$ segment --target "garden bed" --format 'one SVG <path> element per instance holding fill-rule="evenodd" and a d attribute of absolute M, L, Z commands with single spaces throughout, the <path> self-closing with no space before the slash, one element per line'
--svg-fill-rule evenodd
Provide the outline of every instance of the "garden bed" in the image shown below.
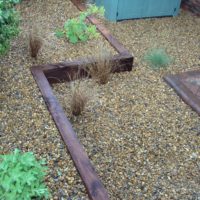
<path fill-rule="evenodd" d="M 171 54 L 175 55 L 173 64 L 168 69 L 155 72 L 147 68 L 147 66 L 142 60 L 142 53 L 145 50 L 138 50 L 138 58 L 142 64 L 135 71 L 123 74 L 114 74 L 110 82 L 104 86 L 100 86 L 96 84 L 91 80 L 82 80 L 86 88 L 92 88 L 95 98 L 88 106 L 84 113 L 79 117 L 73 117 L 70 112 L 70 84 L 63 83 L 53 86 L 55 93 L 63 107 L 88 155 L 96 169 L 110 195 L 111 199 L 116 199 L 165 198 L 185 199 L 198 197 L 198 153 L 197 147 L 199 140 L 198 136 L 200 128 L 198 115 L 193 112 L 163 83 L 162 76 L 173 69 L 173 71 L 193 69 L 198 69 L 199 65 L 199 57 L 195 52 L 189 53 L 187 58 L 182 55 L 181 51 L 190 52 L 193 44 L 195 49 L 200 48 L 194 44 L 195 38 L 199 32 L 193 29 L 193 35 L 191 32 L 180 34 L 178 27 L 173 33 L 165 28 L 160 36 L 162 43 L 168 50 Z M 124 43 L 133 51 L 135 46 L 130 44 L 131 39 L 137 43 L 137 41 L 143 44 L 141 48 L 146 45 L 145 41 L 155 45 L 155 41 L 158 36 L 154 30 L 151 31 L 152 37 L 147 40 L 145 37 L 149 36 L 148 31 L 138 38 L 137 31 L 127 40 L 127 34 L 124 30 L 130 33 L 127 29 L 133 25 L 132 21 L 127 22 L 122 22 L 118 27 L 124 34 L 123 38 L 117 35 L 116 28 L 112 32 Z M 149 26 L 150 30 L 151 23 L 155 23 L 158 29 L 162 29 L 161 21 L 156 22 L 153 20 L 146 21 L 142 19 L 141 23 L 136 21 L 134 25 L 141 24 L 135 28 L 143 30 L 142 25 Z M 183 38 L 189 40 L 193 41 L 187 50 L 176 50 L 184 44 Z M 166 24 L 173 27 L 180 23 L 179 19 L 174 21 L 176 24 L 170 24 L 171 19 L 165 19 Z M 119 25 L 108 24 L 111 30 Z M 184 178 L 191 174 L 189 182 Z M 187 16 L 191 19 L 187 13 L 183 13 L 183 18 Z M 169 46 L 172 42 L 176 41 L 174 46 Z M 192 22 L 188 19 L 185 24 Z M 183 65 L 184 62 L 188 64 Z"/>
<path fill-rule="evenodd" d="M 53 93 L 50 84 L 56 82 L 60 83 L 63 81 L 72 81 L 70 77 L 74 77 L 74 75 L 79 74 L 79 78 L 87 76 L 87 73 L 84 69 L 80 70 L 80 67 L 86 63 L 81 60 L 71 62 L 65 62 L 61 63 L 44 65 L 40 66 L 35 66 L 31 67 L 31 71 L 34 77 L 41 92 L 45 102 L 48 108 L 64 141 L 70 153 L 70 154 L 87 190 L 90 199 L 98 200 L 103 199 L 108 199 L 108 195 L 98 176 L 95 171 L 93 166 L 92 166 L 88 157 L 78 139 L 75 132 L 74 132 L 70 123 L 66 117 L 62 108 Z M 115 73 L 116 72 L 129 71 L 132 69 L 133 61 L 133 57 L 126 53 L 121 55 L 118 55 L 111 58 L 111 61 L 117 62 L 117 66 L 113 69 Z M 91 64 L 89 61 L 88 65 L 93 64 L 94 60 Z"/>
<path fill-rule="evenodd" d="M 31 30 L 37 30 L 39 36 L 44 39 L 44 43 L 40 54 L 38 57 L 37 63 L 41 64 L 52 63 L 57 63 L 62 61 L 71 60 L 88 56 L 94 56 L 99 51 L 98 47 L 101 46 L 96 44 L 100 44 L 109 50 L 114 55 L 117 53 L 107 41 L 104 37 L 100 35 L 97 39 L 90 40 L 85 43 L 79 43 L 75 45 L 70 43 L 65 39 L 60 39 L 54 36 L 57 29 L 61 29 L 66 21 L 71 18 L 76 17 L 81 13 L 72 2 L 67 0 L 67 1 L 60 0 L 55 3 L 50 0 L 44 2 L 40 1 L 32 2 L 34 1 L 25 1 L 18 5 L 18 10 L 20 11 L 22 19 L 21 26 L 23 33 L 21 33 L 21 37 L 23 37 L 23 44 L 28 45 L 28 37 Z"/>
<path fill-rule="evenodd" d="M 98 95 L 79 118 L 72 118 L 66 105 L 70 88 L 64 84 L 53 87 L 60 101 L 66 109 L 66 113 L 69 117 L 79 137 L 97 170 L 110 195 L 110 199 L 156 199 L 160 198 L 167 199 L 190 199 L 199 197 L 199 164 L 198 160 L 199 156 L 199 116 L 185 104 L 178 97 L 162 80 L 163 74 L 199 69 L 199 47 L 198 42 L 199 30 L 197 26 L 199 19 L 192 16 L 186 12 L 182 12 L 179 18 L 128 21 L 117 24 L 107 23 L 107 26 L 121 43 L 128 47 L 130 52 L 134 52 L 136 56 L 137 67 L 133 72 L 122 74 L 115 74 L 105 88 L 88 81 L 85 83 L 92 86 Z M 33 64 L 30 58 L 26 42 L 28 28 L 23 25 L 29 16 L 37 16 L 39 12 L 33 15 L 35 9 L 40 9 L 40 13 L 44 12 L 44 6 L 51 4 L 46 12 L 50 13 L 48 17 L 54 14 L 57 6 L 67 12 L 70 17 L 74 15 L 62 5 L 71 3 L 69 1 L 37 1 L 24 1 L 22 13 L 22 26 L 24 33 L 12 43 L 12 48 L 9 54 L 1 60 L 1 88 L 3 92 L 1 96 L 2 126 L 0 142 L 0 153 L 8 153 L 17 147 L 25 151 L 33 151 L 37 156 L 46 158 L 49 171 L 46 181 L 52 193 L 52 199 L 67 198 L 77 198 L 88 199 L 86 191 L 61 138 L 47 110 L 42 97 L 30 73 L 29 67 Z M 168 69 L 155 72 L 142 62 L 142 58 L 147 49 L 156 44 L 166 47 L 168 52 L 176 58 L 174 62 Z M 52 51 L 44 50 L 36 63 L 56 62 L 65 60 L 58 51 L 56 56 Z M 77 57 L 77 49 L 73 50 L 71 58 Z M 45 24 L 48 28 L 48 23 L 44 20 L 42 25 L 45 30 Z M 98 119 L 100 123 L 94 123 L 94 119 Z M 23 9 L 28 11 L 23 15 Z M 26 7 L 27 3 L 31 7 Z"/>
<path fill-rule="evenodd" d="M 89 42 L 85 43 L 86 45 L 81 45 L 74 47 L 70 47 L 73 52 L 67 51 L 71 55 L 65 54 L 63 54 L 65 50 L 62 49 L 62 45 L 57 41 L 52 41 L 53 38 L 50 39 L 51 43 L 48 40 L 48 36 L 53 36 L 52 26 L 51 22 L 47 23 L 48 19 L 44 17 L 43 13 L 48 14 L 45 12 L 48 12 L 52 17 L 55 11 L 62 9 L 64 5 L 60 2 L 62 4 L 51 4 L 49 8 L 44 8 L 45 4 L 41 4 L 41 7 L 37 6 L 38 9 L 35 8 L 36 5 L 34 4 L 29 5 L 30 1 L 25 9 L 23 4 L 19 5 L 19 10 L 25 11 L 30 10 L 25 14 L 26 16 L 26 20 L 30 17 L 34 20 L 35 24 L 33 22 L 31 28 L 27 22 L 22 20 L 22 26 L 23 32 L 20 36 L 18 40 L 13 43 L 13 48 L 21 47 L 19 52 L 11 51 L 10 53 L 2 62 L 4 65 L 2 69 L 3 76 L 2 77 L 2 81 L 4 84 L 7 80 L 12 85 L 11 76 L 15 73 L 13 69 L 8 72 L 6 70 L 6 65 L 10 60 L 10 66 L 15 65 L 20 63 L 21 67 L 18 71 L 17 77 L 13 81 L 21 77 L 21 81 L 19 82 L 24 88 L 22 88 L 23 93 L 21 94 L 19 85 L 17 86 L 18 90 L 12 94 L 14 96 L 13 101 L 3 105 L 2 108 L 5 109 L 9 103 L 13 104 L 17 107 L 19 107 L 14 104 L 18 104 L 23 97 L 24 100 L 24 94 L 26 94 L 26 99 L 23 105 L 25 110 L 34 108 L 26 104 L 31 102 L 31 99 L 30 94 L 37 94 L 32 87 L 32 92 L 29 94 L 28 88 L 32 85 L 29 75 L 25 77 L 23 76 L 27 73 L 24 67 L 27 67 L 33 60 L 29 58 L 28 51 L 28 36 L 29 32 L 33 27 L 37 27 L 38 34 L 43 38 L 45 38 L 43 47 L 39 56 L 38 60 L 34 61 L 34 63 L 53 62 L 58 62 L 62 60 L 60 59 L 66 60 L 66 55 L 67 55 L 69 59 L 67 63 L 71 63 L 69 66 L 76 71 L 77 63 L 80 64 L 80 60 L 73 62 L 69 61 L 75 58 L 80 57 L 80 55 L 89 56 L 93 55 L 98 54 L 99 49 L 95 48 L 96 44 L 89 45 L 88 46 Z M 50 168 L 50 172 L 47 178 L 47 183 L 50 189 L 55 188 L 52 193 L 54 199 L 67 198 L 82 198 L 80 199 L 88 198 L 86 193 L 81 182 L 81 185 L 79 176 L 75 172 L 73 166 L 70 166 L 70 162 L 66 162 L 67 158 L 63 159 L 61 155 L 61 150 L 66 151 L 58 135 L 57 134 L 58 139 L 55 139 L 56 135 L 52 136 L 47 137 L 46 132 L 44 136 L 40 135 L 43 139 L 47 139 L 48 141 L 43 143 L 39 137 L 35 134 L 36 144 L 39 140 L 40 142 L 37 147 L 32 150 L 39 156 L 45 152 L 44 148 L 49 152 L 42 156 L 47 159 L 47 164 Z M 114 50 L 104 38 L 100 35 L 100 40 L 95 40 L 95 43 L 100 43 L 108 50 L 115 55 L 113 59 L 121 60 L 118 65 L 122 64 L 122 68 L 118 68 L 117 71 L 120 71 L 127 66 L 127 70 L 131 70 L 132 68 L 133 57 L 129 54 L 127 56 L 127 51 L 113 38 L 109 35 L 108 31 L 98 24 L 98 29 L 102 29 L 102 33 L 107 40 L 112 41 L 111 43 L 117 51 Z M 19 135 L 17 142 L 16 141 L 15 135 L 13 135 L 7 130 L 10 133 L 8 137 L 2 138 L 9 141 L 7 144 L 7 148 L 11 150 L 17 147 L 23 150 L 29 151 L 35 146 L 32 138 L 29 134 L 30 128 L 27 134 L 26 124 L 21 131 L 21 128 L 19 128 L 21 137 Z M 55 128 L 51 128 L 45 123 L 43 124 L 41 118 L 37 116 L 37 110 L 36 113 L 29 112 L 29 118 L 25 115 L 18 120 L 22 122 L 17 125 L 21 125 L 25 119 L 26 120 L 30 118 L 28 125 L 29 126 L 32 121 L 34 124 L 32 117 L 36 116 L 40 125 L 41 123 L 45 128 L 40 130 L 45 131 L 51 130 L 54 134 Z M 47 65 L 43 67 L 47 77 L 52 81 L 53 80 L 48 76 L 52 74 L 52 69 L 58 68 L 58 71 L 65 69 L 66 62 L 62 62 L 54 65 Z M 92 200 L 95 195 L 97 190 L 100 185 L 96 180 L 95 185 L 93 182 L 92 188 L 89 188 L 89 195 Z M 6 85 L 3 84 L 4 95 L 1 97 L 2 101 L 6 99 L 5 95 L 6 93 Z M 51 48 L 55 49 L 58 47 L 60 53 L 56 54 L 51 54 L 52 52 Z M 37 24 L 44 25 L 42 28 L 47 28 L 44 30 L 48 32 L 42 32 L 38 28 Z M 64 174 L 66 174 L 66 167 L 68 170 L 68 166 L 70 175 L 66 175 L 68 179 L 64 179 Z M 10 117 L 10 125 L 12 128 L 12 123 L 15 124 L 15 120 Z M 24 53 L 24 59 L 20 59 L 17 57 Z M 3 127 L 7 127 L 7 121 L 3 122 Z M 64 162 L 69 164 L 63 168 L 62 166 Z M 91 21 L 97 23 L 95 19 L 91 17 Z M 116 55 L 116 51 L 122 53 L 122 55 Z M 3 128 L 2 132 L 2 136 L 4 136 L 5 131 Z M 6 112 L 4 113 L 5 119 L 8 116 Z M 26 83 L 29 83 L 28 87 L 24 87 Z M 46 69 L 50 66 L 51 70 L 49 71 Z M 2 152 L 7 152 L 5 147 Z M 19 113 L 24 112 L 22 108 Z M 12 61 L 9 59 L 12 54 Z M 37 22 L 37 17 L 39 17 L 39 22 Z M 73 3 L 68 2 L 69 6 Z M 34 10 L 35 16 L 32 15 Z M 38 68 L 42 69 L 42 65 Z M 14 91 L 15 91 L 15 87 L 12 87 Z M 53 8 L 53 5 L 58 7 Z M 66 43 L 63 39 L 63 44 Z M 90 192 L 95 192 L 92 195 Z M 49 18 L 49 15 L 45 16 Z M 80 51 L 83 54 L 79 54 Z M 88 168 L 87 164 L 85 168 Z M 24 14 L 22 11 L 22 16 Z M 124 63 L 126 65 L 123 67 Z M 53 74 L 55 79 L 55 74 Z M 31 16 L 27 16 L 29 14 Z M 45 35 L 49 35 L 46 37 Z M 49 138 L 51 138 L 49 142 Z M 51 9 L 54 8 L 55 10 Z"/>
<path fill-rule="evenodd" d="M 57 1 L 56 3 L 52 1 L 24 1 L 17 7 L 21 14 L 21 35 L 12 42 L 11 50 L 8 55 L 1 59 L 1 113 L 2 121 L 1 128 L 0 153 L 4 154 L 14 150 L 14 148 L 18 148 L 24 151 L 32 151 L 36 154 L 37 158 L 45 158 L 49 168 L 49 172 L 46 181 L 49 188 L 50 188 L 53 199 L 68 198 L 74 198 L 89 199 L 84 186 L 76 170 L 69 154 L 47 110 L 40 93 L 30 72 L 30 68 L 33 64 L 42 63 L 52 63 L 87 56 L 95 55 L 98 51 L 96 47 L 96 43 L 101 43 L 114 54 L 117 53 L 107 41 L 100 35 L 99 39 L 76 45 L 69 44 L 67 41 L 57 39 L 54 35 L 55 29 L 62 27 L 64 22 L 71 17 L 78 15 L 79 11 L 70 1 Z M 28 46 L 28 35 L 34 26 L 37 27 L 39 35 L 43 38 L 44 44 L 39 55 L 37 61 L 30 58 Z M 56 13 L 63 13 L 61 17 Z"/>

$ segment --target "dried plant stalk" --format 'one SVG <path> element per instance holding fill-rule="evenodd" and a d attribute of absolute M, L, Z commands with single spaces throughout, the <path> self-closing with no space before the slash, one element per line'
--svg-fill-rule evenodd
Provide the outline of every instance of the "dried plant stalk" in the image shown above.
<path fill-rule="evenodd" d="M 80 115 L 85 108 L 86 105 L 89 99 L 87 95 L 86 95 L 84 91 L 79 88 L 75 88 L 73 91 L 71 104 L 71 108 L 72 114 L 76 116 Z"/>
<path fill-rule="evenodd" d="M 42 46 L 42 39 L 38 36 L 36 34 L 30 33 L 29 38 L 30 51 L 31 57 L 32 57 L 36 59 L 37 59 L 38 54 Z"/>
<path fill-rule="evenodd" d="M 83 80 L 76 80 L 71 83 L 71 88 L 72 92 L 71 103 L 70 105 L 72 114 L 76 116 L 80 115 L 83 111 L 84 110 L 86 105 L 90 99 L 91 98 L 91 94 L 89 92 L 88 87 L 87 87 L 83 84 Z"/>
<path fill-rule="evenodd" d="M 113 71 L 116 64 L 112 60 L 112 54 L 106 49 L 101 47 L 100 52 L 97 57 L 92 58 L 88 58 L 90 64 L 87 64 L 84 68 L 92 78 L 98 82 L 100 84 L 105 84 L 109 81 L 110 75 Z"/>

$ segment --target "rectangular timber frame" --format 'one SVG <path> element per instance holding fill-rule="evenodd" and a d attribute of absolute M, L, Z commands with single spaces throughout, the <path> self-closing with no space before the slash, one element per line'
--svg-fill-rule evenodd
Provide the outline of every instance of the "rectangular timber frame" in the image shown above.
<path fill-rule="evenodd" d="M 34 78 L 41 92 L 48 109 L 51 114 L 54 121 L 65 143 L 73 161 L 76 168 L 79 173 L 88 193 L 89 198 L 92 200 L 108 200 L 109 198 L 108 194 L 106 190 L 100 180 L 85 151 L 83 147 L 80 143 L 75 132 L 74 131 L 70 122 L 67 118 L 64 112 L 62 107 L 54 95 L 51 88 L 51 84 L 58 83 L 66 81 L 70 81 L 68 74 L 73 77 L 74 73 L 79 72 L 81 76 L 87 76 L 87 72 L 82 68 L 80 73 L 80 67 L 83 65 L 84 59 L 79 59 L 74 61 L 69 61 L 53 64 L 40 65 L 31 67 L 31 71 Z M 118 65 L 114 72 L 131 71 L 133 66 L 133 56 L 112 36 L 106 28 L 93 17 L 88 17 L 89 21 L 96 26 L 99 31 L 110 44 L 114 47 L 118 54 L 113 56 L 112 60 L 113 62 L 117 61 Z M 80 0 L 70 0 L 75 4 L 79 10 L 83 11 L 85 9 L 85 5 L 80 2 Z"/>

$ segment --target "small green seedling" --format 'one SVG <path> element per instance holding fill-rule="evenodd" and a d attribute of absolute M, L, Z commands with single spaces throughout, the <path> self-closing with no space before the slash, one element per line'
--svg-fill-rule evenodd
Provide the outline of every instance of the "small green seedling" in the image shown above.
<path fill-rule="evenodd" d="M 44 160 L 38 161 L 36 159 L 32 152 L 28 152 L 23 154 L 17 148 L 12 154 L 4 155 L 0 155 L 0 200 L 30 200 L 34 198 L 41 199 L 48 199 L 50 195 L 46 187 L 43 182 L 46 172 L 47 168 L 42 165 L 45 165 Z"/>
<path fill-rule="evenodd" d="M 164 49 L 154 49 L 152 50 L 151 50 L 145 55 L 144 60 L 154 69 L 158 69 L 167 67 L 172 61 L 172 60 L 165 51 Z"/>
<path fill-rule="evenodd" d="M 84 42 L 85 42 L 90 39 L 95 38 L 97 38 L 99 35 L 96 29 L 95 25 L 88 24 L 86 21 L 87 16 L 96 15 L 104 16 L 104 13 L 105 11 L 103 7 L 98 8 L 97 6 L 93 5 L 89 5 L 88 9 L 84 12 L 83 12 L 76 18 L 70 19 L 65 22 L 63 30 L 57 30 L 55 33 L 55 35 L 59 38 L 61 38 L 66 37 L 69 41 L 71 43 L 75 44 L 79 42 L 79 41 Z"/>

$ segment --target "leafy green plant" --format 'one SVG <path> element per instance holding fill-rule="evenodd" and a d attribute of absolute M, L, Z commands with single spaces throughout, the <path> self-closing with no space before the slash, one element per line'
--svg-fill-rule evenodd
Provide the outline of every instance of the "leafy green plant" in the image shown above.
<path fill-rule="evenodd" d="M 47 168 L 43 166 L 45 164 L 43 160 L 37 161 L 35 157 L 32 152 L 28 152 L 23 154 L 17 148 L 12 154 L 4 155 L 0 155 L 0 199 L 3 200 L 30 200 L 33 198 L 39 198 L 37 199 L 46 198 L 46 200 L 49 196 L 48 188 L 42 183 L 46 172 Z"/>
<path fill-rule="evenodd" d="M 164 49 L 154 49 L 152 50 L 151 50 L 146 54 L 144 58 L 147 63 L 154 69 L 159 69 L 165 67 L 166 67 L 170 64 L 172 60 L 165 51 Z"/>
<path fill-rule="evenodd" d="M 1 55 L 5 54 L 8 50 L 10 45 L 10 40 L 19 33 L 18 24 L 19 26 L 19 16 L 17 12 L 15 10 L 13 6 L 21 1 L 19 0 L 0 0 L 0 55 Z"/>
<path fill-rule="evenodd" d="M 65 22 L 63 30 L 57 30 L 55 34 L 58 38 L 66 37 L 69 41 L 71 43 L 75 44 L 79 42 L 79 41 L 84 42 L 85 42 L 90 39 L 98 37 L 99 33 L 98 35 L 95 25 L 92 25 L 86 22 L 86 18 L 89 16 L 94 15 L 98 15 L 103 16 L 105 11 L 103 7 L 98 8 L 97 6 L 93 5 L 89 5 L 88 9 L 84 12 L 83 12 L 76 18 L 70 19 Z"/>

